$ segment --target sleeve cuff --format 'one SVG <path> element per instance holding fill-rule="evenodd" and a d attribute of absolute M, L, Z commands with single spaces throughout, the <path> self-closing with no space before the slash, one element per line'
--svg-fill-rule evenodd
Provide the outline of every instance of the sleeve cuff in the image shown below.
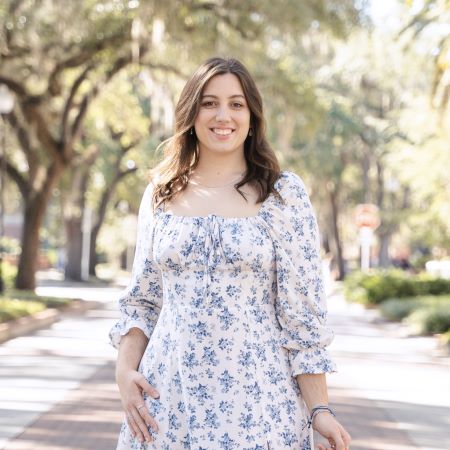
<path fill-rule="evenodd" d="M 326 350 L 322 348 L 312 348 L 308 349 L 301 349 L 303 350 L 290 349 L 288 353 L 293 377 L 303 374 L 316 374 L 337 372 L 337 368 Z"/>
<path fill-rule="evenodd" d="M 127 318 L 119 321 L 112 327 L 109 333 L 109 339 L 110 343 L 114 348 L 118 349 L 120 344 L 121 338 L 128 333 L 131 328 L 135 327 L 141 329 L 149 340 L 151 335 L 151 331 L 148 325 L 141 319 L 137 319 Z"/>

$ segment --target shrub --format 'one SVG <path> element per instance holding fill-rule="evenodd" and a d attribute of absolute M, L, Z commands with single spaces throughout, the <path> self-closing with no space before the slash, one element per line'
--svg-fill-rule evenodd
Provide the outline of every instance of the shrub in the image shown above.
<path fill-rule="evenodd" d="M 450 330 L 448 330 L 448 331 L 442 334 L 441 337 L 441 342 L 445 345 L 450 345 Z"/>
<path fill-rule="evenodd" d="M 380 304 L 380 309 L 384 317 L 390 320 L 399 321 L 403 320 L 405 317 L 409 316 L 414 309 L 416 309 L 419 303 L 417 299 L 411 298 L 406 298 L 400 299 L 394 298 L 396 299 L 390 299 Z"/>
<path fill-rule="evenodd" d="M 17 274 L 17 266 L 14 265 L 6 261 L 3 261 L 2 270 L 2 274 L 4 283 L 6 288 L 11 288 L 14 284 L 15 279 Z"/>
<path fill-rule="evenodd" d="M 405 321 L 414 328 L 417 332 L 421 334 L 444 333 L 450 330 L 450 310 L 447 305 L 442 305 L 430 307 L 420 308 L 411 313 Z"/>
<path fill-rule="evenodd" d="M 349 275 L 344 282 L 344 292 L 347 299 L 367 305 L 376 305 L 390 298 L 399 298 L 416 296 L 421 295 L 435 295 L 450 294 L 450 280 L 439 278 L 435 278 L 427 274 L 418 276 L 414 276 L 397 269 L 376 269 L 366 274 L 357 271 Z"/>
<path fill-rule="evenodd" d="M 443 308 L 450 308 L 450 295 L 445 296 L 420 296 L 414 297 L 389 299 L 381 303 L 380 309 L 384 317 L 390 320 L 395 320 L 400 321 L 407 317 L 416 310 L 421 309 L 426 309 L 434 307 Z"/>

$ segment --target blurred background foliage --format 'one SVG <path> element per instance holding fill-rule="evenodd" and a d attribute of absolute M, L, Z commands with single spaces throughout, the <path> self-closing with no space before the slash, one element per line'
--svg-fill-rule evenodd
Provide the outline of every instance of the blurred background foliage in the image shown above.
<path fill-rule="evenodd" d="M 174 105 L 187 77 L 204 59 L 212 55 L 233 56 L 242 60 L 254 75 L 263 95 L 269 136 L 284 168 L 299 172 L 308 186 L 319 220 L 324 246 L 334 276 L 340 280 L 359 263 L 359 242 L 354 216 L 357 203 L 375 203 L 382 215 L 372 255 L 372 265 L 386 267 L 406 258 L 409 267 L 419 272 L 427 259 L 445 259 L 450 255 L 450 182 L 448 177 L 450 64 L 450 1 L 279 0 L 276 4 L 268 0 L 162 0 L 73 0 L 4 0 L 0 6 L 0 81 L 14 94 L 14 109 L 3 117 L 6 151 L 6 214 L 21 217 L 23 232 L 9 248 L 21 248 L 22 252 L 10 252 L 10 263 L 17 266 L 16 288 L 33 289 L 36 269 L 48 266 L 64 267 L 66 278 L 82 279 L 83 220 L 90 233 L 89 275 L 111 276 L 131 264 L 135 226 L 135 217 L 150 168 L 162 157 L 154 152 L 159 142 L 171 135 Z"/>

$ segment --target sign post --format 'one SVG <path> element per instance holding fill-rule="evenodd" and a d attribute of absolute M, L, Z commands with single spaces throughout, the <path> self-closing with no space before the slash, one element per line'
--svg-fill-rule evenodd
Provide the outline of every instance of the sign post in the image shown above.
<path fill-rule="evenodd" d="M 373 240 L 373 232 L 380 224 L 379 208 L 374 204 L 357 204 L 355 216 L 356 222 L 359 229 L 359 241 L 361 248 L 361 270 L 365 272 L 370 268 L 370 250 Z"/>

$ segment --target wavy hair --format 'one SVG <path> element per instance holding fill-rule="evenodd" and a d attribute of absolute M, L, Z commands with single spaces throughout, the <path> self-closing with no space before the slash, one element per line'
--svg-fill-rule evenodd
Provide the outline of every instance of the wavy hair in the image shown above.
<path fill-rule="evenodd" d="M 252 130 L 252 136 L 247 136 L 244 142 L 244 155 L 247 166 L 247 170 L 243 178 L 233 186 L 245 199 L 245 195 L 239 188 L 247 183 L 253 184 L 258 191 L 258 203 L 263 201 L 273 192 L 278 198 L 278 191 L 273 187 L 280 174 L 280 168 L 277 158 L 266 137 L 266 126 L 263 111 L 263 105 L 261 96 L 255 83 L 249 72 L 241 62 L 233 58 L 212 57 L 206 60 L 195 72 L 187 82 L 182 91 L 175 109 L 175 132 L 173 136 L 160 144 L 157 148 L 164 147 L 164 158 L 150 173 L 154 180 L 153 204 L 156 209 L 164 201 L 169 201 L 177 193 L 185 189 L 188 183 L 190 174 L 197 165 L 199 160 L 199 153 L 196 133 L 190 133 L 200 108 L 200 102 L 205 86 L 215 76 L 230 73 L 238 77 L 250 110 L 250 126 Z"/>

